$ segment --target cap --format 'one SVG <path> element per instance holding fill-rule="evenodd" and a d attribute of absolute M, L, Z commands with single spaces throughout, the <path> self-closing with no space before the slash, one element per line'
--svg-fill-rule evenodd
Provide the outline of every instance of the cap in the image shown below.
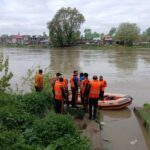
<path fill-rule="evenodd" d="M 56 76 L 61 76 L 62 75 L 59 71 L 57 74 L 56 72 Z"/>

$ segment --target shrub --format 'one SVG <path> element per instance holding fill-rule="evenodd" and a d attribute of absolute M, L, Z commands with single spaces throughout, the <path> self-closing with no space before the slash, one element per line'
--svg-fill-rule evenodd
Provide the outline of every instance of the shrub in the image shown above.
<path fill-rule="evenodd" d="M 76 129 L 73 122 L 71 117 L 66 115 L 59 115 L 51 113 L 52 114 L 50 114 L 44 118 L 43 119 L 39 119 L 34 122 L 33 126 L 30 130 L 26 130 L 24 134 L 29 144 L 38 145 L 42 145 L 46 146 L 50 144 L 54 141 L 58 139 L 59 138 L 63 137 L 64 135 L 68 134 L 72 136 L 76 134 Z"/>
<path fill-rule="evenodd" d="M 25 140 L 23 136 L 19 133 L 16 131 L 4 131 L 0 133 L 0 149 L 3 150 L 35 150 L 35 148 L 29 145 L 25 144 Z"/>
<path fill-rule="evenodd" d="M 14 104 L 7 104 L 7 105 L 1 108 L 0 110 L 0 114 L 1 126 L 3 126 L 8 129 L 14 129 L 19 127 L 23 125 L 24 124 L 30 124 L 32 121 L 32 116 L 30 115 L 18 106 Z"/>
<path fill-rule="evenodd" d="M 45 150 L 54 150 L 58 149 L 65 150 L 72 150 L 70 149 L 75 150 L 89 150 L 90 144 L 89 146 L 89 141 L 87 139 L 83 138 L 82 138 L 78 135 L 72 136 L 68 134 L 67 134 L 61 138 L 57 139 L 59 140 L 54 141 L 54 143 L 48 146 Z"/>
<path fill-rule="evenodd" d="M 48 93 L 43 93 L 45 92 L 38 93 L 34 92 L 32 93 L 26 94 L 22 96 L 21 100 L 22 106 L 25 111 L 30 113 L 41 117 L 45 115 L 46 113 L 47 111 L 48 113 L 48 109 L 50 109 L 52 101 L 51 99 L 52 99 L 50 94 Z"/>

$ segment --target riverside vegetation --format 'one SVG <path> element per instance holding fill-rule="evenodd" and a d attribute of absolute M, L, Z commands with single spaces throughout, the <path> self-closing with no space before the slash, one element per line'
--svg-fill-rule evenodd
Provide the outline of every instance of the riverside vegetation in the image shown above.
<path fill-rule="evenodd" d="M 54 113 L 53 106 L 53 102 L 52 95 L 49 88 L 48 84 L 46 86 L 42 93 L 37 93 L 33 91 L 29 93 L 23 94 L 17 94 L 8 92 L 9 82 L 13 74 L 11 73 L 11 77 L 7 78 L 1 78 L 0 79 L 1 88 L 3 83 L 3 79 L 5 79 L 6 85 L 4 89 L 0 91 L 0 149 L 3 150 L 71 150 L 69 149 L 78 150 L 88 150 L 90 146 L 88 139 L 84 137 L 82 137 L 75 127 L 74 122 L 72 118 L 69 114 L 63 115 L 59 115 Z M 1 52 L 0 58 L 1 57 L 0 65 L 2 69 L 0 71 L 0 77 L 7 72 L 9 76 L 8 67 L 8 63 L 5 63 L 6 61 L 3 56 Z M 48 83 L 48 79 L 49 78 L 45 77 L 46 81 Z"/>

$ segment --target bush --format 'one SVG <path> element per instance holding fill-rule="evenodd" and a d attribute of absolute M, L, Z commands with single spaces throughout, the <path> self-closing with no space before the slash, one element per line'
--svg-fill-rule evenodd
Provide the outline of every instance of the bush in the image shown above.
<path fill-rule="evenodd" d="M 4 128 L 10 129 L 14 129 L 19 127 L 23 125 L 24 124 L 30 124 L 32 121 L 33 120 L 31 115 L 28 115 L 30 114 L 26 112 L 18 106 L 14 104 L 7 104 L 7 105 L 1 108 L 0 111 L 1 128 L 6 127 Z"/>
<path fill-rule="evenodd" d="M 24 136 L 25 134 L 26 140 L 30 143 L 28 144 L 38 145 L 42 145 L 46 146 L 50 144 L 54 141 L 68 134 L 72 136 L 74 136 L 76 134 L 76 130 L 75 126 L 71 117 L 66 115 L 59 115 L 51 113 L 52 114 L 50 114 L 44 118 L 43 119 L 39 119 L 34 122 L 33 126 L 29 131 L 29 129 L 25 131 Z"/>
<path fill-rule="evenodd" d="M 52 101 L 51 94 L 49 93 L 43 93 L 45 92 L 37 93 L 33 92 L 33 93 L 26 94 L 22 96 L 21 100 L 22 106 L 25 111 L 30 113 L 41 117 L 45 115 L 48 110 L 50 109 Z"/>
<path fill-rule="evenodd" d="M 89 141 L 87 139 L 83 138 L 82 138 L 78 135 L 72 136 L 67 134 L 63 137 L 58 139 L 59 140 L 54 141 L 54 143 L 48 146 L 45 150 L 54 150 L 58 149 L 65 150 L 72 150 L 70 149 L 75 150 L 89 150 L 90 144 L 89 146 Z"/>
<path fill-rule="evenodd" d="M 16 131 L 4 131 L 0 133 L 0 149 L 3 150 L 35 150 L 35 148 L 29 145 L 25 144 L 25 140 L 23 136 L 19 133 Z"/>

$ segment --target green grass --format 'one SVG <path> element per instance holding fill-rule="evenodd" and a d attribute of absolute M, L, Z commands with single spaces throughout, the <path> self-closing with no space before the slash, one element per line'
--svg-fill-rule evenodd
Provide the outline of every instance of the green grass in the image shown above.
<path fill-rule="evenodd" d="M 139 111 L 141 117 L 144 121 L 145 122 L 149 133 L 150 133 L 150 104 L 144 104 L 143 109 Z"/>

